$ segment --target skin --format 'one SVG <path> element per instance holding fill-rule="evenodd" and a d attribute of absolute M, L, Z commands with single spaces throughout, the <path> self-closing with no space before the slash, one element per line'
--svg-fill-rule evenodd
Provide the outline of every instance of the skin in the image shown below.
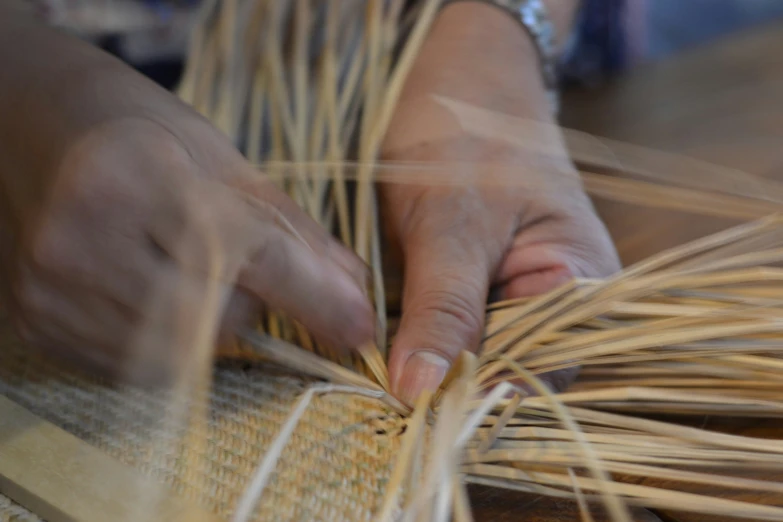
<path fill-rule="evenodd" d="M 363 289 L 367 267 L 268 183 L 264 182 L 226 138 L 172 95 L 114 59 L 81 42 L 49 30 L 0 4 L 0 70 L 11 71 L 0 84 L 0 169 L 2 281 L 6 301 L 18 331 L 30 345 L 120 377 L 155 382 L 171 377 L 199 338 L 204 299 L 208 296 L 207 272 L 216 270 L 221 285 L 217 297 L 226 304 L 222 328 L 230 331 L 246 310 L 262 302 L 290 313 L 321 338 L 342 346 L 357 347 L 373 337 L 374 313 Z M 25 53 L 18 53 L 18 42 L 25 40 Z"/>
<path fill-rule="evenodd" d="M 125 377 L 160 380 L 180 367 L 198 334 L 204 297 L 210 294 L 207 272 L 218 270 L 223 332 L 231 332 L 248 311 L 264 304 L 289 312 L 319 337 L 345 347 L 357 347 L 372 338 L 374 322 L 371 306 L 363 291 L 367 268 L 270 185 L 258 180 L 249 165 L 221 134 L 174 97 L 99 50 L 44 28 L 0 2 L 0 70 L 11 71 L 0 83 L 0 263 L 5 300 L 24 339 L 49 353 Z M 394 393 L 411 403 L 424 388 L 435 389 L 461 350 L 478 348 L 489 289 L 506 298 L 537 294 L 576 276 L 606 276 L 619 266 L 608 235 L 592 209 L 556 131 L 539 137 L 554 155 L 543 162 L 535 153 L 463 132 L 453 114 L 432 98 L 438 95 L 543 124 L 552 124 L 533 44 L 517 22 L 499 9 L 475 1 L 447 5 L 438 17 L 407 82 L 382 150 L 385 160 L 537 163 L 542 167 L 521 173 L 520 182 L 502 190 L 482 183 L 476 173 L 475 183 L 450 188 L 390 184 L 381 191 L 385 224 L 402 255 L 405 273 L 402 323 L 391 354 L 390 369 Z M 560 34 L 567 34 L 576 4 L 558 0 L 550 6 Z M 563 386 L 570 376 L 552 376 L 553 384 Z"/>
<path fill-rule="evenodd" d="M 478 2 L 464 2 L 449 5 L 441 12 L 415 64 L 399 104 L 385 144 L 384 154 L 387 159 L 407 161 L 455 161 L 515 165 L 538 164 L 541 168 L 525 169 L 518 183 L 497 188 L 479 181 L 492 172 L 473 173 L 475 183 L 459 187 L 434 187 L 391 184 L 385 191 L 388 225 L 400 245 L 404 260 L 403 317 L 391 354 L 390 373 L 394 392 L 411 404 L 423 389 L 436 389 L 461 350 L 476 350 L 481 337 L 489 289 L 500 298 L 522 297 L 543 293 L 575 277 L 604 277 L 617 270 L 620 264 L 605 228 L 596 215 L 565 150 L 547 101 L 534 44 L 518 22 L 497 8 Z M 456 117 L 433 98 L 436 94 L 529 122 L 539 128 L 538 143 L 550 153 L 544 158 L 534 150 L 515 147 L 501 141 L 477 138 L 462 130 Z M 548 4 L 559 35 L 567 35 L 577 2 L 552 1 Z M 554 388 L 563 389 L 575 375 L 572 370 L 545 377 Z"/>

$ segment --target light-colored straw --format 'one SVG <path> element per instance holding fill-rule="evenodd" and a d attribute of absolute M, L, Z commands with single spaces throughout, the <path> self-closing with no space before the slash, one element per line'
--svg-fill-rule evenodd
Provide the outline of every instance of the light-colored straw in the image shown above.
<path fill-rule="evenodd" d="M 779 185 L 736 171 L 500 115 L 443 96 L 435 100 L 454 113 L 465 132 L 547 157 L 560 153 L 539 137 L 562 135 L 577 162 L 584 187 L 596 197 L 744 221 L 737 226 L 656 255 L 604 280 L 575 280 L 541 296 L 494 303 L 487 309 L 485 333 L 477 355 L 463 354 L 439 391 L 423 395 L 412 410 L 391 395 L 386 363 L 395 319 L 387 311 L 379 192 L 387 182 L 460 186 L 466 179 L 454 172 L 483 172 L 472 183 L 507 186 L 523 182 L 534 197 L 580 179 L 537 176 L 531 165 L 397 164 L 379 161 L 379 151 L 399 94 L 439 9 L 438 0 L 423 0 L 404 12 L 402 0 L 344 0 L 334 1 L 218 0 L 207 5 L 194 33 L 180 95 L 228 135 L 254 164 L 320 224 L 333 231 L 369 264 L 373 278 L 371 295 L 380 319 L 376 343 L 348 357 L 337 347 L 320 344 L 300 325 L 278 311 L 267 311 L 242 339 L 218 352 L 213 376 L 208 375 L 219 316 L 228 294 L 225 269 L 215 231 L 205 223 L 203 233 L 212 251 L 197 325 L 187 325 L 197 354 L 171 394 L 111 385 L 55 367 L 8 339 L 0 352 L 0 391 L 47 422 L 69 431 L 162 487 L 156 493 L 144 482 L 145 520 L 162 520 L 153 493 L 188 499 L 223 520 L 472 520 L 466 482 L 574 500 L 586 522 L 593 504 L 603 503 L 613 522 L 630 521 L 630 505 L 765 520 L 783 520 L 783 508 L 733 499 L 731 493 L 746 491 L 783 492 L 783 486 L 767 478 L 783 471 L 783 442 L 720 433 L 687 425 L 687 416 L 783 418 L 783 191 Z M 34 511 L 47 481 L 0 482 L 1 504 Z M 580 366 L 580 379 L 567 391 L 546 389 L 546 373 Z M 61 494 L 51 522 L 71 521 L 79 511 Z M 520 379 L 538 393 L 528 397 L 518 385 Z M 715 496 L 697 492 L 701 484 L 716 488 Z M 110 512 L 97 502 L 92 511 L 99 517 Z M 662 479 L 655 488 L 637 479 Z M 641 414 L 667 415 L 665 422 Z"/>

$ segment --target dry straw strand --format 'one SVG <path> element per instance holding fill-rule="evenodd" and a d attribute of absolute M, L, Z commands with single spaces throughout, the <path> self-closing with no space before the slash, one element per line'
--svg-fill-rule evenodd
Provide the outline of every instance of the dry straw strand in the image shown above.
<path fill-rule="evenodd" d="M 370 499 L 361 508 L 382 520 L 471 520 L 465 482 L 575 500 L 584 519 L 590 521 L 589 503 L 604 502 L 613 522 L 630 521 L 628 506 L 640 505 L 766 520 L 783 520 L 783 508 L 688 492 L 687 485 L 783 493 L 781 485 L 763 477 L 783 471 L 783 443 L 692 428 L 683 421 L 685 415 L 783 417 L 783 242 L 780 186 L 739 172 L 564 130 L 586 190 L 597 196 L 649 206 L 751 221 L 660 254 L 605 280 L 576 280 L 542 296 L 492 304 L 487 311 L 487 326 L 478 358 L 465 355 L 439 391 L 422 397 L 412 410 L 390 395 L 386 360 L 389 341 L 377 192 L 381 183 L 464 184 L 450 164 L 396 164 L 379 161 L 380 146 L 405 80 L 441 4 L 438 0 L 423 0 L 406 13 L 400 0 L 348 0 L 332 1 L 217 0 L 207 4 L 194 32 L 180 95 L 233 139 L 264 176 L 274 181 L 320 224 L 334 231 L 369 264 L 373 276 L 372 295 L 380 320 L 378 340 L 353 357 L 317 343 L 299 324 L 272 310 L 259 320 L 258 331 L 245 331 L 236 357 L 249 359 L 258 381 L 282 371 L 295 398 L 280 407 L 278 390 L 264 397 L 254 430 L 234 419 L 225 464 L 206 472 L 199 457 L 218 444 L 202 437 L 217 417 L 243 417 L 256 397 L 231 396 L 237 404 L 215 406 L 181 399 L 172 408 L 195 416 L 181 453 L 184 483 L 207 481 L 213 490 L 230 490 L 220 477 L 242 467 L 235 484 L 244 494 L 225 495 L 235 521 L 330 516 L 329 509 L 302 514 L 324 496 L 301 490 L 292 502 L 277 502 L 274 477 L 284 477 L 286 449 L 297 450 L 301 480 L 315 466 L 312 455 L 350 439 L 345 433 L 366 431 L 368 419 L 389 424 L 350 453 L 352 460 L 390 445 L 388 468 L 377 462 L 361 478 L 377 486 L 371 492 L 362 480 L 329 491 L 336 503 L 357 491 Z M 457 115 L 464 131 L 547 156 L 537 136 L 556 131 L 444 98 L 438 100 Z M 212 273 L 195 333 L 198 366 L 211 357 L 208 349 L 225 296 L 219 247 L 213 244 Z M 511 184 L 526 177 L 531 192 L 552 190 L 551 180 L 521 176 L 525 166 L 495 166 L 481 183 Z M 543 373 L 579 365 L 583 372 L 571 390 L 555 394 L 540 383 Z M 210 377 L 201 369 L 182 381 L 205 397 Z M 669 489 L 629 483 L 622 477 L 649 477 L 675 482 Z M 537 397 L 525 396 L 511 384 L 521 379 L 539 392 Z M 339 415 L 321 405 L 321 395 L 339 400 Z M 325 441 L 316 436 L 330 427 L 341 434 Z M 645 419 L 639 413 L 668 414 L 668 421 Z M 318 440 L 316 451 L 292 441 Z M 229 373 L 238 379 L 248 375 L 242 367 Z M 349 459 L 344 474 L 361 466 Z M 761 472 L 754 479 L 737 476 L 750 471 Z M 166 468 L 155 476 L 177 475 Z M 379 399 L 365 406 L 366 396 Z"/>

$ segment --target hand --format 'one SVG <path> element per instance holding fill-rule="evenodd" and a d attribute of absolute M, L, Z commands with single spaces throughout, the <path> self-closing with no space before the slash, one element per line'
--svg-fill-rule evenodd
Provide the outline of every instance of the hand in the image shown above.
<path fill-rule="evenodd" d="M 322 339 L 339 346 L 354 347 L 372 338 L 374 323 L 371 307 L 363 291 L 366 267 L 298 209 L 296 205 L 262 178 L 219 132 L 167 94 L 154 92 L 163 117 L 112 118 L 73 139 L 49 169 L 33 174 L 23 168 L 0 175 L 9 203 L 3 225 L 5 262 L 0 280 L 6 283 L 14 320 L 24 339 L 38 347 L 120 377 L 146 381 L 170 378 L 203 334 L 201 328 L 230 300 L 222 320 L 224 328 L 261 302 L 291 314 Z M 220 282 L 215 311 L 208 308 L 209 280 Z"/>
<path fill-rule="evenodd" d="M 460 3 L 446 8 L 434 26 L 412 70 L 384 143 L 384 159 L 393 161 L 450 163 L 474 166 L 467 172 L 454 173 L 466 182 L 455 186 L 388 184 L 383 189 L 383 212 L 390 232 L 400 246 L 404 262 L 404 280 L 401 324 L 391 349 L 389 370 L 394 393 L 411 405 L 423 389 L 436 389 L 461 351 L 477 349 L 482 336 L 487 299 L 491 288 L 501 299 L 541 294 L 575 277 L 605 277 L 619 268 L 619 262 L 608 234 L 592 208 L 554 124 L 541 82 L 535 55 L 528 38 L 513 19 L 499 10 L 477 3 Z M 537 145 L 528 149 L 516 147 L 505 140 L 471 134 L 434 95 L 443 96 L 536 123 L 543 131 L 535 135 Z M 551 386 L 562 390 L 574 376 L 573 370 L 546 376 Z M 497 185 L 486 181 L 508 175 L 512 168 L 520 172 L 510 183 Z"/>
<path fill-rule="evenodd" d="M 394 392 L 411 404 L 423 389 L 436 389 L 462 350 L 476 351 L 483 333 L 485 310 L 490 289 L 502 300 L 541 294 L 577 277 L 604 277 L 615 271 L 619 264 L 606 230 L 594 212 L 580 185 L 577 173 L 567 165 L 553 166 L 550 170 L 542 170 L 535 179 L 533 174 L 526 172 L 506 186 L 484 185 L 480 176 L 491 176 L 492 172 L 475 172 L 476 179 L 465 186 L 439 186 L 388 184 L 383 190 L 385 215 L 392 232 L 401 246 L 404 262 L 403 312 L 400 327 L 391 351 L 390 370 Z M 429 143 L 415 149 L 395 153 L 390 159 L 415 162 L 465 159 L 477 163 L 473 168 L 481 169 L 481 162 L 497 162 L 512 165 L 530 164 L 524 153 L 495 143 L 483 142 L 465 138 Z M 545 378 L 557 391 L 565 388 L 575 374 L 571 371 L 551 374 Z"/>

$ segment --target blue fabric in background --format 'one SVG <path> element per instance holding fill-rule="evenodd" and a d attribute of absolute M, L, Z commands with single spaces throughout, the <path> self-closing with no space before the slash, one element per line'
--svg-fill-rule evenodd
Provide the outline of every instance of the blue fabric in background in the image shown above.
<path fill-rule="evenodd" d="M 577 27 L 568 52 L 561 65 L 561 74 L 564 82 L 590 83 L 620 70 L 626 66 L 627 58 L 624 25 L 625 10 L 626 6 L 625 0 L 583 0 L 577 21 Z"/>
<path fill-rule="evenodd" d="M 171 16 L 172 11 L 174 7 L 193 7 L 198 6 L 201 2 L 201 0 L 141 0 L 141 3 L 147 5 L 158 13 L 162 19 L 166 20 L 166 18 Z"/>
<path fill-rule="evenodd" d="M 582 0 L 576 32 L 569 52 L 561 67 L 561 74 L 564 82 L 590 83 L 622 69 L 626 64 L 627 57 L 625 48 L 623 23 L 625 0 Z M 130 64 L 168 89 L 176 84 L 183 65 L 177 61 L 166 60 L 152 63 Z M 140 0 L 144 3 L 156 9 L 164 20 L 170 11 L 173 3 L 181 5 L 197 5 L 202 0 Z M 101 43 L 104 49 L 122 58 L 119 48 L 114 38 L 108 38 Z M 413 4 L 416 0 L 408 0 Z"/>
<path fill-rule="evenodd" d="M 783 18 L 783 0 L 647 0 L 643 23 L 646 37 L 642 59 L 649 60 L 662 59 L 691 47 L 707 43 L 731 34 Z M 562 65 L 563 82 L 594 83 L 606 76 L 620 71 L 629 65 L 629 54 L 627 50 L 625 20 L 628 3 L 635 0 L 582 0 L 582 6 L 572 48 Z"/>
<path fill-rule="evenodd" d="M 647 49 L 647 59 L 661 59 L 690 47 L 703 44 L 739 31 L 747 29 L 779 19 L 783 16 L 783 1 L 779 0 L 647 0 L 648 10 L 646 22 L 648 30 Z"/>

